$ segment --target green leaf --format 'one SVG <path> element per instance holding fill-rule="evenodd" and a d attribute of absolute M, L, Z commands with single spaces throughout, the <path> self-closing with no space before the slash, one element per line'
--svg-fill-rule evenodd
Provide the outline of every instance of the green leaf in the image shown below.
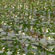
<path fill-rule="evenodd" d="M 29 52 L 25 55 L 34 55 L 34 53 L 30 52 Z"/>
<path fill-rule="evenodd" d="M 32 49 L 32 45 L 30 43 L 27 48 L 28 50 Z"/>

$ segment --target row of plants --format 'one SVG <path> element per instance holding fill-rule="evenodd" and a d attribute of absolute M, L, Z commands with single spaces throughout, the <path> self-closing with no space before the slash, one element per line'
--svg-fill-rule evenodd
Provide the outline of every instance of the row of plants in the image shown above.
<path fill-rule="evenodd" d="M 45 55 L 45 54 L 47 55 L 51 55 L 49 54 L 54 55 L 55 53 L 54 53 L 55 51 L 55 42 L 54 44 L 55 40 L 55 28 L 54 30 L 55 26 L 55 1 L 53 0 L 47 0 L 49 1 L 45 0 L 40 1 L 42 0 L 0 0 L 0 51 L 2 51 L 2 53 L 0 53 L 0 55 L 8 55 L 7 53 L 11 53 L 10 55 L 20 55 L 18 54 L 22 55 L 26 54 L 27 55 L 42 55 L 40 54 Z M 43 42 L 42 42 L 40 41 L 42 40 L 44 41 Z M 51 49 L 48 48 L 51 46 Z M 44 40 L 48 40 L 46 41 Z M 44 42 L 45 41 L 45 43 L 43 43 Z"/>

